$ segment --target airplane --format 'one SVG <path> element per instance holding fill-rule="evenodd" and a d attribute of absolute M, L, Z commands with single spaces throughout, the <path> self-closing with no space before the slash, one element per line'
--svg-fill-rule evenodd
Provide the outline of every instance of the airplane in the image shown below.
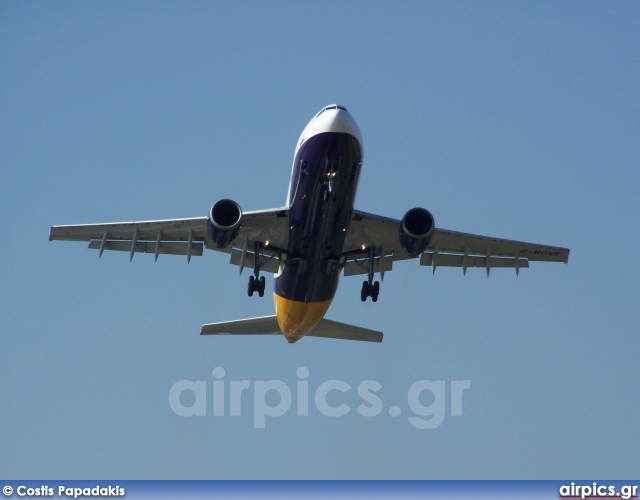
<path fill-rule="evenodd" d="M 248 281 L 248 295 L 265 296 L 265 278 L 260 272 L 274 273 L 274 315 L 202 325 L 201 335 L 282 334 L 290 344 L 306 336 L 382 342 L 382 332 L 324 319 L 334 297 L 340 276 L 365 275 L 360 296 L 363 302 L 370 298 L 376 303 L 380 292 L 380 281 L 373 281 L 377 272 L 381 282 L 397 260 L 416 259 L 422 267 L 460 267 L 465 275 L 468 268 L 484 268 L 488 278 L 491 268 L 514 268 L 517 276 L 520 269 L 529 267 L 529 261 L 568 262 L 569 249 L 470 234 L 437 228 L 433 216 L 428 210 L 418 207 L 409 209 L 400 220 L 355 210 L 353 206 L 363 162 L 363 140 L 356 122 L 344 106 L 334 104 L 322 108 L 305 127 L 296 145 L 286 204 L 281 208 L 243 212 L 234 200 L 222 199 L 213 204 L 207 216 L 194 218 L 82 225 L 51 226 L 49 240 L 84 241 L 101 256 L 105 250 L 129 252 L 130 262 L 136 253 L 151 253 L 157 261 L 160 254 L 185 255 L 188 263 L 193 256 L 202 256 L 204 248 L 229 254 L 231 264 L 254 270 Z"/>

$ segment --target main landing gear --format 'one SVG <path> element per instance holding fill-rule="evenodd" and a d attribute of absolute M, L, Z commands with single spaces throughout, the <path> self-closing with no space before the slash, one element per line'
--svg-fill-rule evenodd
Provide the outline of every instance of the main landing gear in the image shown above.
<path fill-rule="evenodd" d="M 368 280 L 363 282 L 361 293 L 361 301 L 366 302 L 367 297 L 371 297 L 373 302 L 377 302 L 380 289 L 380 283 L 377 281 L 373 282 L 374 274 L 374 248 L 370 246 L 369 250 L 368 265 Z"/>
<path fill-rule="evenodd" d="M 254 292 L 258 293 L 259 297 L 263 297 L 265 290 L 265 277 L 260 275 L 260 269 L 275 257 L 275 254 L 270 256 L 268 255 L 263 259 L 260 253 L 260 242 L 254 242 L 254 271 L 253 275 L 249 277 L 248 288 L 248 296 L 253 296 Z M 246 254 L 246 243 L 244 251 Z"/>
<path fill-rule="evenodd" d="M 264 296 L 265 286 L 265 276 L 255 276 L 253 275 L 249 277 L 248 290 L 248 296 L 252 297 L 254 292 L 258 292 L 259 296 L 262 297 Z"/>
<path fill-rule="evenodd" d="M 367 297 L 371 297 L 373 302 L 377 302 L 380 287 L 378 281 L 371 283 L 368 281 L 364 281 L 362 286 L 361 293 L 361 299 L 363 302 L 366 301 Z"/>

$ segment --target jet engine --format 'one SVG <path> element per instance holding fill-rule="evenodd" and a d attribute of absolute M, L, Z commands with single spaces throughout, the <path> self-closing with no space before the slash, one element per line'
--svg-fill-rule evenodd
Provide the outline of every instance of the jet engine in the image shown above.
<path fill-rule="evenodd" d="M 208 236 L 217 248 L 225 248 L 233 241 L 238 234 L 240 229 L 242 218 L 242 212 L 240 207 L 235 201 L 228 199 L 223 199 L 216 202 L 212 207 L 209 213 L 207 223 Z"/>
<path fill-rule="evenodd" d="M 426 249 L 433 234 L 435 229 L 435 224 L 433 216 L 428 210 L 421 208 L 414 208 L 407 211 L 403 217 L 401 223 L 400 241 L 403 248 L 407 255 L 411 257 L 416 257 Z"/>

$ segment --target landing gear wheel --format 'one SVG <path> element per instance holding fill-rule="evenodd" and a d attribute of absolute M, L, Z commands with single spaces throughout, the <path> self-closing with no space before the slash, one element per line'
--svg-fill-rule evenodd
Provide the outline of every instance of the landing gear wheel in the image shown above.
<path fill-rule="evenodd" d="M 378 297 L 380 288 L 380 284 L 377 280 L 373 285 L 370 294 L 373 302 L 377 302 Z"/>
<path fill-rule="evenodd" d="M 362 286 L 361 293 L 361 301 L 365 302 L 367 298 L 370 294 L 369 287 L 369 285 L 367 281 L 364 281 Z"/>
<path fill-rule="evenodd" d="M 261 276 L 259 280 L 259 290 L 258 288 L 259 297 L 263 297 L 264 296 L 265 286 L 265 277 L 263 276 Z"/>
<path fill-rule="evenodd" d="M 249 278 L 248 287 L 248 295 L 249 297 L 253 296 L 253 294 L 255 290 L 255 284 L 256 284 L 254 276 L 250 276 Z"/>

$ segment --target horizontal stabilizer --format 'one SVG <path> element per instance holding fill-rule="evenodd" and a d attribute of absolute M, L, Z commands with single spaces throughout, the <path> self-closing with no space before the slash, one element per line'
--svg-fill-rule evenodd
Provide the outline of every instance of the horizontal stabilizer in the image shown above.
<path fill-rule="evenodd" d="M 240 335 L 269 334 L 282 334 L 277 321 L 277 316 L 269 316 L 231 321 L 203 325 L 201 329 L 201 335 Z M 325 319 L 322 319 L 316 326 L 307 336 L 352 340 L 375 342 L 381 342 L 383 337 L 382 332 L 367 329 Z"/>
<path fill-rule="evenodd" d="M 241 335 L 264 334 L 282 334 L 275 315 L 230 321 L 202 325 L 200 335 Z"/>
<path fill-rule="evenodd" d="M 382 342 L 383 336 L 382 332 L 371 330 L 356 326 L 329 320 L 323 318 L 307 336 L 331 338 L 373 342 Z"/>

